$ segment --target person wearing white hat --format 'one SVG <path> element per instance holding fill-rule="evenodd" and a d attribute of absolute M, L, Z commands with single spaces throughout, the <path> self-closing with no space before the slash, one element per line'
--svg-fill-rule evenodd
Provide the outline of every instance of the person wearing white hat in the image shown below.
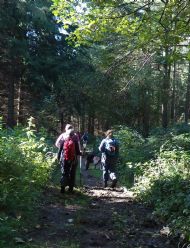
<path fill-rule="evenodd" d="M 77 164 L 78 161 L 77 158 L 78 155 L 81 155 L 78 138 L 76 134 L 75 135 L 73 127 L 71 124 L 67 124 L 65 127 L 65 132 L 62 133 L 57 139 L 55 143 L 55 145 L 58 149 L 59 147 L 58 156 L 58 161 L 59 161 L 61 166 L 61 170 L 62 176 L 60 181 L 61 187 L 61 193 L 63 193 L 65 192 L 65 188 L 68 184 L 69 188 L 69 191 L 72 192 L 75 184 L 75 179 Z M 70 169 L 68 169 L 68 165 L 67 161 L 65 164 L 64 151 L 64 145 L 65 141 L 69 139 L 70 137 L 75 145 L 75 155 L 76 159 L 70 164 L 72 165 Z"/>
<path fill-rule="evenodd" d="M 65 131 L 61 134 L 60 134 L 55 143 L 55 146 L 58 148 L 60 148 L 60 143 L 65 139 L 68 137 L 68 132 L 71 130 L 75 131 L 74 130 L 74 129 L 72 125 L 70 124 L 66 124 L 65 129 Z"/>

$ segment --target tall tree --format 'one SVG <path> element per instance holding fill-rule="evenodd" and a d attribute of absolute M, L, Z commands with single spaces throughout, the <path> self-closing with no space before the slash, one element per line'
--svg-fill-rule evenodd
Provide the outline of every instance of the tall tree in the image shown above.
<path fill-rule="evenodd" d="M 190 107 L 190 61 L 189 63 L 188 74 L 187 85 L 186 92 L 185 107 L 185 123 L 187 124 L 189 119 Z"/>

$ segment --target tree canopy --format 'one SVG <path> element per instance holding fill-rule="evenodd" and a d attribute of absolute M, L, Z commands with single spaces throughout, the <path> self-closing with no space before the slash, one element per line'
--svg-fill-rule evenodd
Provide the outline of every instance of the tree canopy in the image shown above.
<path fill-rule="evenodd" d="M 189 116 L 190 95 L 189 76 L 189 38 L 190 6 L 189 1 L 113 1 L 79 1 L 75 0 L 69 1 L 63 0 L 45 1 L 40 0 L 27 2 L 19 1 L 5 1 L 1 3 L 1 55 L 0 59 L 1 65 L 1 111 L 7 125 L 12 126 L 19 123 L 24 123 L 29 115 L 34 115 L 38 123 L 47 126 L 51 130 L 56 130 L 59 122 L 62 128 L 66 122 L 73 121 L 78 129 L 82 130 L 87 129 L 92 133 L 96 130 L 105 129 L 116 124 L 126 124 L 139 130 L 146 136 L 153 127 L 162 125 L 165 129 L 172 123 L 183 121 L 188 122 Z"/>

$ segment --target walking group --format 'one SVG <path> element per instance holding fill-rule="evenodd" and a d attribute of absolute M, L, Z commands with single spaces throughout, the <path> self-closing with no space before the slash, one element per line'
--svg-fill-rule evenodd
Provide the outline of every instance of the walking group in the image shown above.
<path fill-rule="evenodd" d="M 85 152 L 89 137 L 88 136 L 88 132 L 86 132 L 81 136 L 79 132 L 76 132 L 71 124 L 67 124 L 65 127 L 65 131 L 56 139 L 55 145 L 58 149 L 58 154 L 57 158 L 61 166 L 61 174 L 62 174 L 60 182 L 61 186 L 61 193 L 65 193 L 66 188 L 68 185 L 68 191 L 72 193 L 75 186 L 76 173 L 78 162 L 78 157 L 82 156 L 86 157 Z M 103 181 L 104 187 L 107 187 L 110 179 L 111 182 L 111 187 L 115 188 L 117 184 L 116 165 L 118 160 L 119 152 L 119 145 L 118 141 L 114 138 L 113 134 L 113 130 L 108 130 L 105 134 L 105 138 L 101 142 L 99 146 L 99 150 L 101 153 L 101 161 L 103 173 Z M 88 165 L 86 168 L 87 170 L 89 166 L 89 162 L 88 158 L 93 158 L 94 156 L 92 153 L 91 156 L 87 156 L 86 160 Z"/>

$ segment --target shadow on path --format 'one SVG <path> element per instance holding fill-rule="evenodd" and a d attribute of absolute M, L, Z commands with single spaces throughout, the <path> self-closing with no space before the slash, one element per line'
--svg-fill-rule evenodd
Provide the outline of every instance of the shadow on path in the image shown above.
<path fill-rule="evenodd" d="M 42 203 L 39 210 L 39 226 L 28 232 L 28 238 L 32 238 L 33 241 L 30 247 L 48 248 L 61 247 L 73 248 L 77 247 L 84 248 L 103 248 L 101 247 L 110 248 L 150 248 L 178 248 L 177 242 L 168 238 L 167 233 L 163 234 L 163 225 L 152 216 L 152 210 L 136 201 L 132 193 L 120 188 L 112 191 L 110 188 L 102 189 L 100 180 L 92 176 L 88 171 L 83 174 L 83 180 L 85 187 L 77 189 L 74 194 L 65 193 L 64 195 L 60 194 L 59 189 L 55 184 L 45 190 Z"/>

